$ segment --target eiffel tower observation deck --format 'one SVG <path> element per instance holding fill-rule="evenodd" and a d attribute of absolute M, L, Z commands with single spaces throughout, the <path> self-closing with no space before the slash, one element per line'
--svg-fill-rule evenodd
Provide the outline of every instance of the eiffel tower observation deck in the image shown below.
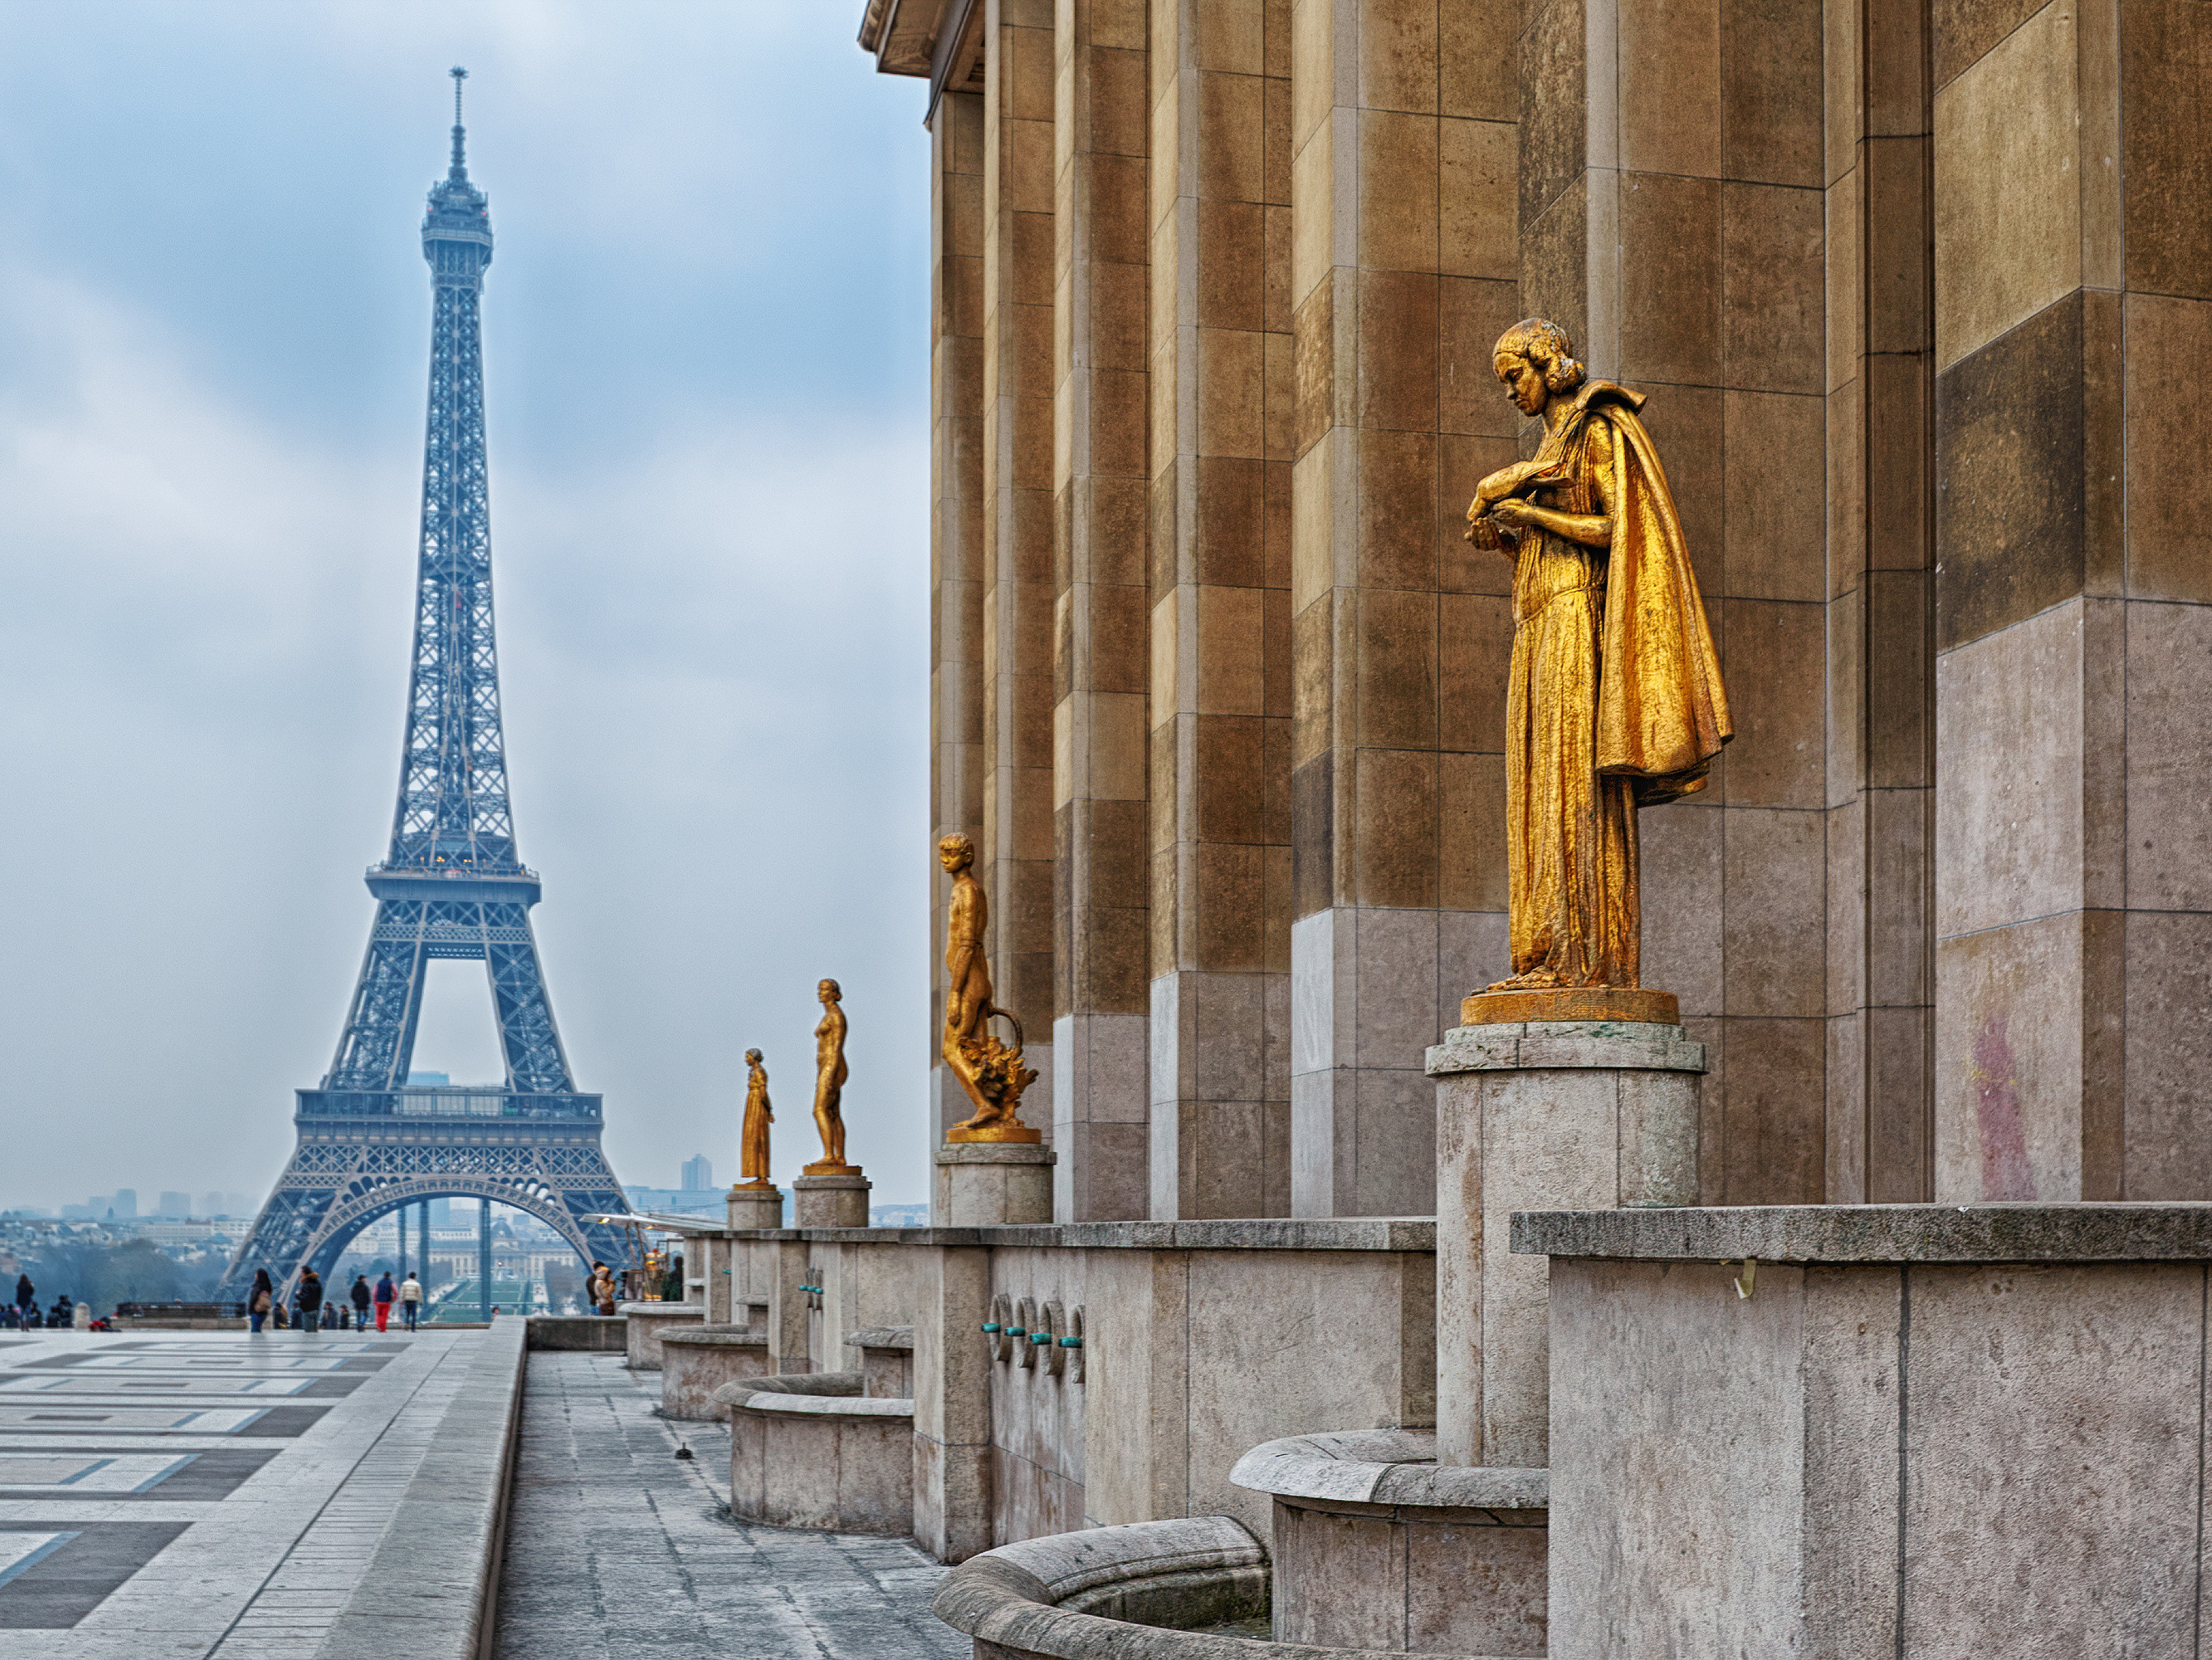
<path fill-rule="evenodd" d="M 600 1148 L 601 1097 L 578 1091 L 551 1009 L 529 916 L 542 885 L 518 855 L 505 759 L 494 622 L 479 303 L 494 246 L 486 193 L 468 177 L 458 68 L 449 171 L 430 191 L 421 239 L 433 276 L 434 308 L 413 654 L 399 787 L 387 856 L 366 873 L 377 910 L 356 988 L 329 1071 L 317 1086 L 297 1091 L 297 1149 L 226 1274 L 225 1293 L 238 1296 L 258 1268 L 285 1285 L 309 1264 L 325 1275 L 351 1238 L 384 1216 L 429 1201 L 459 1196 L 516 1206 L 552 1225 L 585 1257 L 621 1265 L 627 1251 L 613 1231 L 584 1219 L 627 1207 Z M 441 958 L 486 964 L 507 1074 L 499 1085 L 422 1087 L 408 1083 L 429 963 Z"/>

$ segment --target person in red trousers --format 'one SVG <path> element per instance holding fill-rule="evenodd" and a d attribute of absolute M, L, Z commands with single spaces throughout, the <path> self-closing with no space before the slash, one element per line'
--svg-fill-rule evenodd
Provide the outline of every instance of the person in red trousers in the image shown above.
<path fill-rule="evenodd" d="M 376 1318 L 376 1329 L 380 1333 L 386 1330 L 392 1307 L 397 1295 L 396 1289 L 388 1269 L 380 1279 L 374 1293 Z"/>

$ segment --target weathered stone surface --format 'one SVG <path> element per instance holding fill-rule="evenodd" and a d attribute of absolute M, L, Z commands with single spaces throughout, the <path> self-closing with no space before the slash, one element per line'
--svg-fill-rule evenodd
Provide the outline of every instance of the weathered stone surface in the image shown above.
<path fill-rule="evenodd" d="M 739 1517 L 778 1526 L 908 1536 L 913 1532 L 914 1402 L 861 1396 L 860 1373 L 813 1373 L 725 1385 L 715 1395 L 732 1408 L 731 1508 Z"/>
<path fill-rule="evenodd" d="M 663 1412 L 672 1418 L 718 1421 L 727 1417 L 726 1406 L 716 1400 L 714 1392 L 723 1385 L 769 1375 L 771 1369 L 765 1334 L 744 1326 L 702 1324 L 699 1328 L 664 1329 L 658 1341 L 661 1356 Z"/>
<path fill-rule="evenodd" d="M 2212 1203 L 2083 1203 L 2051 1205 L 1765 1207 L 1738 1208 L 1526 1213 L 1512 1218 L 1512 1251 L 1558 1256 L 1720 1261 L 1754 1257 L 1764 1262 L 1951 1262 L 2212 1261 Z"/>
<path fill-rule="evenodd" d="M 937 1149 L 932 1220 L 944 1227 L 960 1228 L 1048 1223 L 1052 1216 L 1052 1171 L 1057 1155 L 1040 1145 L 1009 1143 L 950 1143 Z"/>
<path fill-rule="evenodd" d="M 647 1371 L 661 1369 L 659 1338 L 666 1329 L 704 1322 L 704 1304 L 646 1303 L 624 1303 L 617 1305 L 618 1313 L 627 1322 L 626 1362 L 634 1370 Z"/>

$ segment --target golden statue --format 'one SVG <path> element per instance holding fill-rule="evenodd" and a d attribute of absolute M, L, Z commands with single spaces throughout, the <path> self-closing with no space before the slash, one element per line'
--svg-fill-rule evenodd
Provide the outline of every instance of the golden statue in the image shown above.
<path fill-rule="evenodd" d="M 944 837 L 938 846 L 940 862 L 953 881 L 948 918 L 945 961 L 947 974 L 942 1055 L 978 1110 L 947 1132 L 948 1140 L 1037 1143 L 1042 1133 L 1022 1123 L 1018 1115 L 1021 1094 L 1039 1074 L 1023 1066 L 1023 1034 L 1018 1019 L 991 1002 L 993 988 L 985 946 L 988 919 L 988 897 L 972 875 L 975 849 L 966 836 Z M 1014 1030 L 1011 1047 L 989 1032 L 988 1023 L 993 1015 L 1006 1018 Z"/>
<path fill-rule="evenodd" d="M 741 1134 L 741 1179 L 738 1186 L 756 1189 L 773 1188 L 769 1170 L 770 1127 L 773 1118 L 762 1050 L 750 1048 L 745 1053 L 749 1077 Z"/>
<path fill-rule="evenodd" d="M 843 1054 L 848 1024 L 841 1005 L 842 989 L 834 979 L 823 979 L 817 985 L 817 997 L 825 1012 L 815 1031 L 817 1070 L 813 1116 L 823 1143 L 823 1158 L 805 1167 L 805 1175 L 843 1173 L 855 1169 L 845 1162 L 845 1129 L 841 1115 L 842 1088 L 850 1074 Z"/>
<path fill-rule="evenodd" d="M 1732 733 L 1722 678 L 1679 517 L 1656 448 L 1637 416 L 1645 396 L 1606 381 L 1589 380 L 1558 325 L 1532 318 L 1510 327 L 1495 344 L 1492 367 L 1517 409 L 1545 423 L 1537 455 L 1484 477 L 1468 512 L 1469 540 L 1513 558 L 1516 627 L 1510 672 L 1506 741 L 1511 974 L 1490 993 L 1637 988 L 1640 952 L 1637 810 L 1704 789 L 1710 764 Z"/>

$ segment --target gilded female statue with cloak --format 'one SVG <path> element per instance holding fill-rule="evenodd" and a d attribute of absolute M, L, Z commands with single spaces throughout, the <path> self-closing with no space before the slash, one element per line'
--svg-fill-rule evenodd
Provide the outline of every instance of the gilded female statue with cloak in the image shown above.
<path fill-rule="evenodd" d="M 1493 368 L 1518 409 L 1544 422 L 1538 453 L 1484 477 L 1468 510 L 1468 539 L 1513 558 L 1515 632 L 1509 678 L 1506 751 L 1511 976 L 1489 988 L 1494 993 L 1638 987 L 1640 949 L 1637 810 L 1699 791 L 1731 728 L 1719 668 L 1678 514 L 1655 447 L 1637 416 L 1645 396 L 1607 381 L 1588 380 L 1563 330 L 1534 318 L 1509 328 L 1494 347 Z"/>

